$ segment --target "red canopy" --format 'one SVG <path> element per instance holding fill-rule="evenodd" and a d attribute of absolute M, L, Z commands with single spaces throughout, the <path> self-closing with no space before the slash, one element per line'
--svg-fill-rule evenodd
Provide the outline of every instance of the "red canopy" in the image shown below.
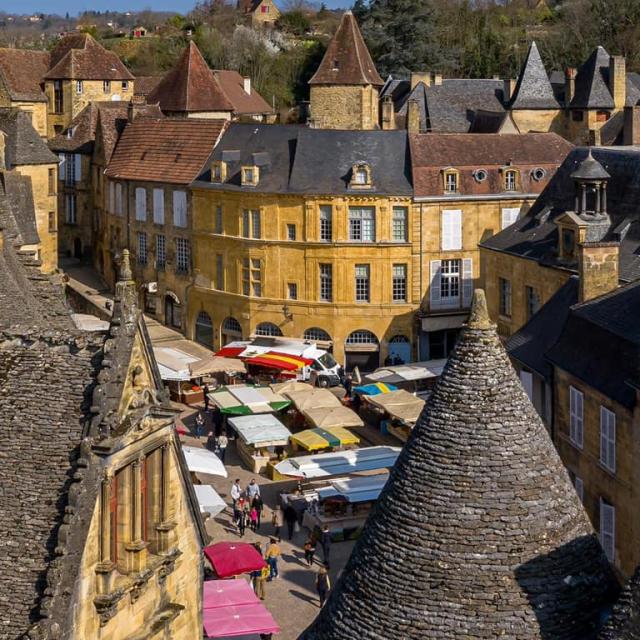
<path fill-rule="evenodd" d="M 226 578 L 259 570 L 266 566 L 266 562 L 261 555 L 253 545 L 241 542 L 221 542 L 204 547 L 204 554 L 211 563 L 215 572 L 219 578 Z"/>
<path fill-rule="evenodd" d="M 233 358 L 237 358 L 246 348 L 246 346 L 239 347 L 231 346 L 225 346 L 213 355 L 220 357 Z"/>
<path fill-rule="evenodd" d="M 230 637 L 274 633 L 279 633 L 280 629 L 269 612 L 261 603 L 235 606 L 227 606 L 203 610 L 203 625 L 208 638 Z"/>
<path fill-rule="evenodd" d="M 311 364 L 313 360 L 289 354 L 272 351 L 266 353 L 254 356 L 245 360 L 246 364 L 250 364 L 287 371 L 295 371 Z"/>

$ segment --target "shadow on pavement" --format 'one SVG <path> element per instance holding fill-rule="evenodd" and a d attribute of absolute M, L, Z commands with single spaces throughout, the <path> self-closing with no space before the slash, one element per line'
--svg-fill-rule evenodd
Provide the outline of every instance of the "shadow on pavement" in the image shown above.
<path fill-rule="evenodd" d="M 319 601 L 317 597 L 310 596 L 310 595 L 290 588 L 289 593 L 295 597 L 317 606 L 319 605 Z"/>

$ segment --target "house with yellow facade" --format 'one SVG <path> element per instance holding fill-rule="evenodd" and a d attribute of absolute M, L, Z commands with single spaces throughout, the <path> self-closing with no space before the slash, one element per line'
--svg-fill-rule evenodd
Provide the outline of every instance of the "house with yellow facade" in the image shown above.
<path fill-rule="evenodd" d="M 244 18 L 250 20 L 252 27 L 268 27 L 274 25 L 280 15 L 280 11 L 273 0 L 238 0 L 238 8 Z"/>

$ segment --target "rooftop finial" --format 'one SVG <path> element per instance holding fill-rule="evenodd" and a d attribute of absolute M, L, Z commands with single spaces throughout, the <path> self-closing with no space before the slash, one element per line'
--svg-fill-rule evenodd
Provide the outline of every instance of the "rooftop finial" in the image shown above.
<path fill-rule="evenodd" d="M 467 324 L 468 328 L 486 330 L 495 328 L 490 319 L 487 308 L 485 293 L 483 289 L 475 289 L 472 301 L 469 319 Z"/>
<path fill-rule="evenodd" d="M 130 254 L 128 249 L 124 249 L 122 253 L 120 265 L 119 276 L 119 281 L 129 281 L 133 280 L 131 267 L 130 262 Z"/>

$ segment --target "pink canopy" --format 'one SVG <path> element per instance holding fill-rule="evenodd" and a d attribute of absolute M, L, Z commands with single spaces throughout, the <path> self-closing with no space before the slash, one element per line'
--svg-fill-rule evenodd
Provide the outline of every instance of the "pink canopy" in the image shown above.
<path fill-rule="evenodd" d="M 241 542 L 221 542 L 204 547 L 204 554 L 211 563 L 214 570 L 219 578 L 226 578 L 259 570 L 266 566 L 266 562 L 261 555 L 253 545 Z"/>
<path fill-rule="evenodd" d="M 249 583 L 243 578 L 232 580 L 213 580 L 205 581 L 203 585 L 203 609 L 211 609 L 220 607 L 253 604 L 259 603 L 259 600 Z"/>
<path fill-rule="evenodd" d="M 209 638 L 232 637 L 256 634 L 279 633 L 280 629 L 269 612 L 262 603 L 233 606 L 227 606 L 203 610 L 203 623 L 205 632 Z"/>

